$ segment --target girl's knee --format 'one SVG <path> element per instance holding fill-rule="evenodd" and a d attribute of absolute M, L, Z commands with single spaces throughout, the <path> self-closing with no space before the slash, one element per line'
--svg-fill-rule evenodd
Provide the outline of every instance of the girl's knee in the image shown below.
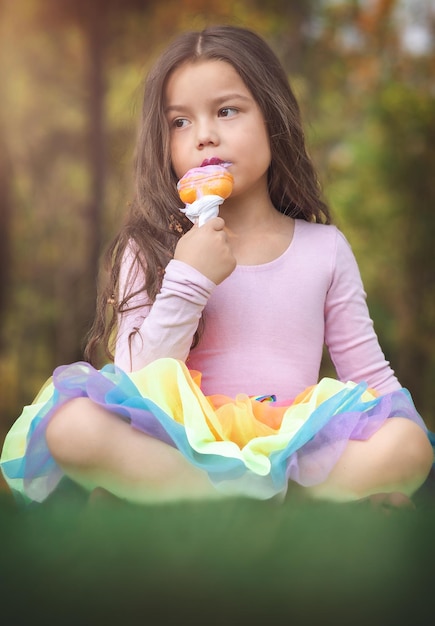
<path fill-rule="evenodd" d="M 95 457 L 95 445 L 98 441 L 95 422 L 92 418 L 93 404 L 88 398 L 75 398 L 59 408 L 52 417 L 46 429 L 46 439 L 48 447 L 55 460 L 61 465 L 67 466 L 86 465 L 92 462 Z"/>
<path fill-rule="evenodd" d="M 405 444 L 412 454 L 418 458 L 422 459 L 423 462 L 432 464 L 434 455 L 432 446 L 426 432 L 416 424 L 410 420 L 406 419 L 400 419 L 400 425 L 403 430 L 403 436 Z"/>
<path fill-rule="evenodd" d="M 337 500 L 358 499 L 379 492 L 400 492 L 410 496 L 421 486 L 427 477 L 434 460 L 432 447 L 425 431 L 411 420 L 404 418 L 389 418 L 384 425 L 366 441 L 350 441 L 342 456 L 332 470 L 325 482 L 310 489 L 311 496 Z"/>
<path fill-rule="evenodd" d="M 434 460 L 434 454 L 432 446 L 425 431 L 409 419 L 399 418 L 392 423 L 391 434 L 396 433 L 396 444 L 398 448 L 398 452 L 402 459 L 402 466 L 405 473 L 408 473 L 409 477 L 413 477 L 424 480 L 429 473 Z"/>
<path fill-rule="evenodd" d="M 426 433 L 422 430 L 418 429 L 418 434 L 415 441 L 415 454 L 419 460 L 419 464 L 421 468 L 422 473 L 426 478 L 429 473 L 434 462 L 434 451 L 432 446 Z"/>

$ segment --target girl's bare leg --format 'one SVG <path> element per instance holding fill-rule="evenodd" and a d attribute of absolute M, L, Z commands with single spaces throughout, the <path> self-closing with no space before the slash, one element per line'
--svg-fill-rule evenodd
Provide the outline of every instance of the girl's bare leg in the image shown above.
<path fill-rule="evenodd" d="M 373 494 L 398 492 L 410 496 L 422 485 L 429 473 L 434 459 L 432 447 L 426 435 L 419 426 L 405 418 L 391 418 L 367 441 L 349 441 L 342 455 L 324 483 L 308 488 L 308 493 L 317 498 L 340 501 L 348 501 L 364 498 Z"/>
<path fill-rule="evenodd" d="M 190 464 L 178 450 L 133 428 L 123 420 L 86 398 L 77 398 L 62 406 L 53 417 L 46 431 L 47 442 L 52 455 L 68 476 L 81 485 L 90 490 L 96 487 L 102 487 L 118 497 L 137 503 L 160 502 L 188 498 L 218 498 L 222 496 L 213 486 L 206 473 Z"/>

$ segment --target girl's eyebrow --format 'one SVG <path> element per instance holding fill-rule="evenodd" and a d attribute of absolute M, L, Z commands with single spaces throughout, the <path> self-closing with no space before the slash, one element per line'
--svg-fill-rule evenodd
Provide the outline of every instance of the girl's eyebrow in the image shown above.
<path fill-rule="evenodd" d="M 223 95 L 218 97 L 211 101 L 216 104 L 221 104 L 226 101 L 228 100 L 232 100 L 236 99 L 246 101 L 250 101 L 253 99 L 252 98 L 236 92 L 232 93 L 224 94 Z"/>
<path fill-rule="evenodd" d="M 252 98 L 239 93 L 232 93 L 224 94 L 213 99 L 210 99 L 210 103 L 217 106 L 229 100 L 233 100 L 252 101 Z M 181 112 L 189 109 L 189 106 L 183 105 L 169 105 L 165 107 L 165 113 L 176 111 Z"/>

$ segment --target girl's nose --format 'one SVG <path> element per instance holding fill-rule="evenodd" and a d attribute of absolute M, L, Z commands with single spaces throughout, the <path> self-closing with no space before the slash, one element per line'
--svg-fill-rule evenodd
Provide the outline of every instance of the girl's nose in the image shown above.
<path fill-rule="evenodd" d="M 209 146 L 214 146 L 218 145 L 219 141 L 218 133 L 212 124 L 208 123 L 204 123 L 198 127 L 197 136 L 196 140 L 198 148 L 203 148 Z"/>

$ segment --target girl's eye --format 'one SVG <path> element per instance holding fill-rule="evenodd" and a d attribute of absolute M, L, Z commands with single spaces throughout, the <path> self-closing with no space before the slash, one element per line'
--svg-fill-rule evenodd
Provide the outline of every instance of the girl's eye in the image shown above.
<path fill-rule="evenodd" d="M 182 128 L 186 126 L 188 122 L 186 119 L 182 118 L 177 118 L 172 122 L 172 126 L 175 128 Z"/>
<path fill-rule="evenodd" d="M 230 117 L 236 114 L 237 114 L 238 110 L 236 108 L 230 107 L 225 107 L 221 109 L 220 108 L 219 115 L 221 117 Z"/>

